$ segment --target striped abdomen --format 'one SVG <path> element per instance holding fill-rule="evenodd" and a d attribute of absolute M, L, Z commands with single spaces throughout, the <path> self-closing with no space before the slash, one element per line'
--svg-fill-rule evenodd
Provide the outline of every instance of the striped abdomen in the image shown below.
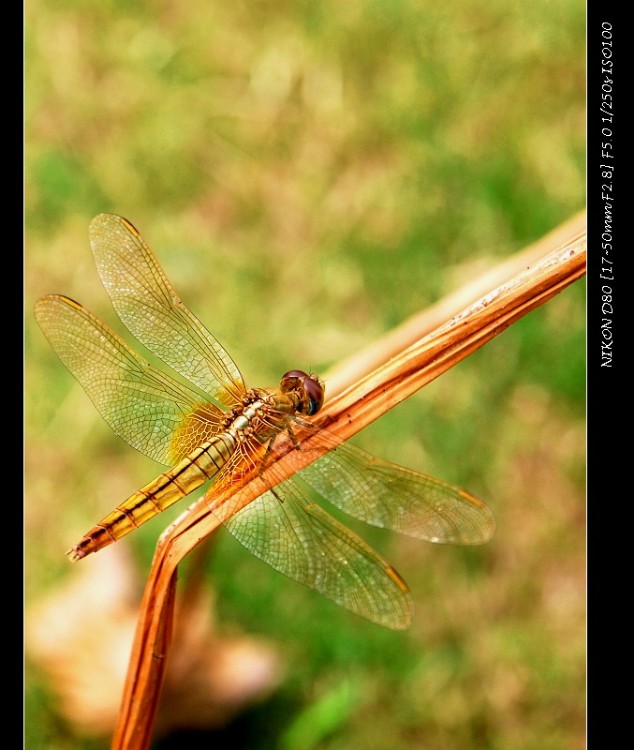
<path fill-rule="evenodd" d="M 235 431 L 231 430 L 220 434 L 204 443 L 171 469 L 163 473 L 132 495 L 97 524 L 73 547 L 66 553 L 74 562 L 114 542 L 152 518 L 217 475 L 230 458 L 235 450 L 237 442 Z"/>

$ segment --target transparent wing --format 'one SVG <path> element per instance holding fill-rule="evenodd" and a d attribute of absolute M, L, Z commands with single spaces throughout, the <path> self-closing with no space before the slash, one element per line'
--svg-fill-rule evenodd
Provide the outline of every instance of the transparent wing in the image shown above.
<path fill-rule="evenodd" d="M 469 545 L 482 544 L 491 538 L 496 527 L 492 512 L 480 499 L 457 486 L 377 458 L 349 444 L 342 444 L 302 470 L 298 476 L 324 498 L 349 515 L 372 525 L 389 529 L 431 542 Z"/>
<path fill-rule="evenodd" d="M 112 214 L 100 214 L 90 224 L 91 245 L 98 271 L 118 315 L 129 331 L 153 353 L 220 404 L 234 406 L 246 390 L 240 371 L 227 352 L 198 319 L 183 304 L 149 248 L 133 225 L 123 218 Z"/>
<path fill-rule="evenodd" d="M 174 440 L 180 431 L 191 433 L 196 431 L 191 425 L 198 425 L 198 432 L 217 431 L 224 414 L 211 404 L 201 404 L 199 396 L 167 375 L 155 369 L 103 323 L 74 300 L 59 295 L 50 295 L 40 299 L 34 308 L 37 321 L 57 354 L 80 383 L 102 416 L 114 431 L 134 447 L 160 463 L 172 465 L 190 450 L 185 441 Z"/>
<path fill-rule="evenodd" d="M 227 530 L 251 552 L 276 570 L 318 592 L 345 608 L 381 625 L 394 629 L 404 629 L 411 623 L 412 605 L 408 587 L 391 565 L 354 533 L 341 524 L 319 506 L 307 498 L 293 480 L 287 480 L 276 487 L 274 492 L 268 491 L 232 517 L 223 519 Z"/>

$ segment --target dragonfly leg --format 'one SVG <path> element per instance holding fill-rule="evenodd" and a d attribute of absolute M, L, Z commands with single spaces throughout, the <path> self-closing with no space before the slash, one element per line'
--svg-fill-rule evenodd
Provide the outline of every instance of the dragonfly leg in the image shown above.
<path fill-rule="evenodd" d="M 270 487 L 270 491 L 281 505 L 285 502 L 284 501 L 276 491 L 275 487 Z"/>
<path fill-rule="evenodd" d="M 260 471 L 261 474 L 266 467 L 274 444 L 281 433 L 274 434 L 268 441 L 265 452 L 263 456 Z M 302 450 L 301 445 L 296 436 L 290 424 L 288 424 L 285 430 L 289 437 L 293 445 L 296 450 Z M 304 427 L 314 428 L 314 424 L 310 422 L 294 417 L 294 421 Z"/>
<path fill-rule="evenodd" d="M 289 424 L 286 429 L 287 433 L 289 436 L 293 445 L 296 450 L 301 450 L 301 446 L 291 426 Z"/>

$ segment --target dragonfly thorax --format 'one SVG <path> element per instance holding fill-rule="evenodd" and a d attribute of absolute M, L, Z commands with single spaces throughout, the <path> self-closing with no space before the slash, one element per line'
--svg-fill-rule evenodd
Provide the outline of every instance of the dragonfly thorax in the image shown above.
<path fill-rule="evenodd" d="M 253 388 L 244 395 L 241 406 L 233 409 L 227 416 L 224 429 L 237 442 L 255 437 L 260 444 L 267 442 L 288 426 L 288 423 L 299 416 L 312 416 L 322 407 L 324 395 L 324 386 L 316 375 L 311 375 L 299 370 L 287 372 L 282 378 L 278 390 L 268 390 Z"/>
<path fill-rule="evenodd" d="M 261 444 L 269 439 L 282 428 L 288 417 L 294 410 L 293 404 L 285 398 L 280 399 L 276 392 L 257 389 L 251 389 L 245 396 L 241 407 L 234 408 L 227 417 L 225 431 L 237 440 L 255 436 Z"/>

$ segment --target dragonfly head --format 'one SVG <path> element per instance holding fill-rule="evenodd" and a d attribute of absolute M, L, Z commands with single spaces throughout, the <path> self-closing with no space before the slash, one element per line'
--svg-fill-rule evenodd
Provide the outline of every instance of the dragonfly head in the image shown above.
<path fill-rule="evenodd" d="M 300 370 L 291 370 L 283 375 L 280 382 L 280 388 L 283 393 L 296 392 L 300 398 L 300 404 L 298 408 L 299 413 L 311 416 L 318 412 L 323 405 L 325 393 L 325 385 L 316 374 L 309 374 Z"/>

